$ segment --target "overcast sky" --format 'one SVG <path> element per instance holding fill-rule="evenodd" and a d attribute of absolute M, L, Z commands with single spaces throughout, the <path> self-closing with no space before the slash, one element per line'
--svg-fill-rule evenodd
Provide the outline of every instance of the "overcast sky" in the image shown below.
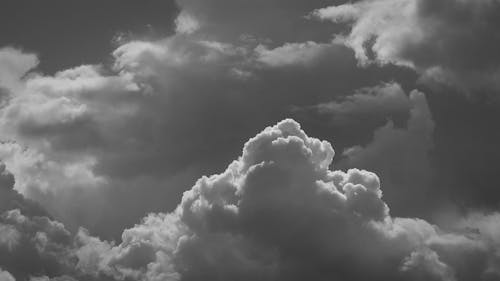
<path fill-rule="evenodd" d="M 0 281 L 214 281 L 257 280 L 284 281 L 320 280 L 357 281 L 373 280 L 452 281 L 500 281 L 500 146 L 500 0 L 169 0 L 43 1 L 7 0 L 0 2 Z"/>

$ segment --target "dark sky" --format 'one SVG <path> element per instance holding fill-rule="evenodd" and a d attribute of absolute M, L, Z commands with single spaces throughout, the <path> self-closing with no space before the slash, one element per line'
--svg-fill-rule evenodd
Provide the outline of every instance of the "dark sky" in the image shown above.
<path fill-rule="evenodd" d="M 499 1 L 462 0 L 200 0 L 10 1 L 0 1 L 0 281 L 39 281 L 304 280 L 392 280 L 487 281 L 500 280 L 500 193 L 498 184 L 500 144 L 500 60 Z"/>
<path fill-rule="evenodd" d="M 41 61 L 40 70 L 49 73 L 77 65 L 98 63 L 110 61 L 110 52 L 116 47 L 112 40 L 119 34 L 132 37 L 157 38 L 167 36 L 173 32 L 173 20 L 178 13 L 178 9 L 173 0 L 150 0 L 138 1 L 134 0 L 78 1 L 53 0 L 45 1 L 17 0 L 4 0 L 0 12 L 0 46 L 12 45 L 38 54 Z"/>

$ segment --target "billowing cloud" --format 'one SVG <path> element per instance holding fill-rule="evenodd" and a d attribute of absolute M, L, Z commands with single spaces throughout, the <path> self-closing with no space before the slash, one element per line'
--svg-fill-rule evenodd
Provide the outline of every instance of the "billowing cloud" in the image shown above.
<path fill-rule="evenodd" d="M 9 209 L 0 215 L 3 236 L 0 251 L 0 265 L 18 279 L 45 280 L 204 280 L 208 278 L 218 280 L 303 280 L 307 278 L 319 279 L 368 280 L 378 279 L 391 280 L 428 280 L 494 280 L 500 277 L 498 231 L 497 223 L 500 215 L 475 213 L 465 217 L 453 218 L 443 229 L 418 218 L 400 218 L 391 216 L 389 207 L 382 199 L 382 189 L 379 176 L 366 170 L 352 169 L 346 171 L 330 170 L 334 152 L 330 143 L 307 136 L 298 123 L 290 119 L 286 119 L 256 135 L 245 144 L 242 155 L 230 164 L 223 173 L 200 178 L 192 188 L 184 193 L 182 200 L 174 212 L 147 215 L 139 224 L 124 231 L 120 243 L 102 240 L 81 229 L 74 235 L 60 223 L 42 215 L 25 215 L 18 209 Z M 3 182 L 13 184 L 12 176 L 4 171 Z M 413 92 L 409 99 L 424 101 L 420 93 Z"/>
<path fill-rule="evenodd" d="M 490 91 L 499 88 L 498 79 L 500 71 L 498 65 L 500 58 L 496 51 L 500 46 L 497 27 L 499 23 L 500 7 L 498 1 L 465 1 L 451 0 L 447 1 L 415 0 L 366 0 L 318 9 L 312 14 L 319 18 L 339 23 L 349 23 L 351 27 L 347 34 L 339 33 L 335 40 L 343 42 L 352 48 L 361 64 L 376 62 L 382 64 L 391 63 L 411 67 L 420 72 L 424 81 L 445 84 L 467 91 Z"/>
<path fill-rule="evenodd" d="M 80 233 L 79 238 L 83 246 L 78 253 L 80 268 L 89 274 L 113 276 L 120 279 L 128 277 L 137 280 L 204 280 L 208 278 L 219 280 L 292 280 L 341 278 L 345 280 L 420 280 L 425 277 L 429 280 L 469 280 L 471 276 L 497 278 L 495 271 L 495 247 L 481 230 L 475 231 L 460 226 L 453 232 L 443 231 L 423 220 L 390 217 L 388 207 L 382 199 L 379 176 L 365 170 L 351 169 L 346 172 L 330 170 L 334 152 L 330 143 L 306 136 L 294 120 L 284 120 L 273 127 L 269 127 L 247 142 L 240 157 L 230 165 L 223 173 L 199 179 L 192 189 L 184 193 L 182 201 L 174 212 L 167 214 L 150 214 L 141 223 L 123 232 L 121 244 L 115 246 Z"/>
<path fill-rule="evenodd" d="M 497 2 L 446 1 L 439 5 L 426 0 L 367 0 L 316 10 L 312 15 L 337 24 L 326 24 L 306 16 L 315 9 L 332 5 L 331 1 L 272 1 L 180 0 L 175 34 L 162 39 L 120 41 L 108 64 L 81 65 L 51 74 L 39 73 L 37 56 L 9 47 L 0 49 L 0 158 L 13 174 L 0 164 L 0 267 L 0 277 L 31 281 L 184 280 L 497 280 L 499 275 L 498 213 L 457 216 L 439 227 L 419 218 L 441 190 L 430 188 L 432 166 L 429 159 L 435 125 L 425 95 L 419 91 L 404 92 L 420 74 L 422 81 L 446 83 L 465 89 L 496 88 L 498 72 L 496 56 L 486 57 L 497 47 L 493 36 Z M 265 125 L 298 113 L 289 108 L 306 108 L 326 117 L 329 121 L 315 126 L 340 126 L 352 133 L 346 137 L 341 130 L 321 131 L 326 140 L 338 133 L 341 154 L 336 171 L 332 167 L 334 152 L 331 143 L 307 136 L 298 123 L 288 118 L 266 129 L 245 143 L 242 155 L 227 166 L 249 135 Z M 369 134 L 378 127 L 369 141 L 359 141 L 353 134 Z M 471 50 L 485 55 L 476 60 L 462 54 Z M 214 175 L 200 178 L 193 187 L 182 194 L 202 173 Z M 351 27 L 345 35 L 339 29 Z M 152 212 L 131 228 L 147 212 Z M 332 40 L 331 34 L 343 34 Z"/>

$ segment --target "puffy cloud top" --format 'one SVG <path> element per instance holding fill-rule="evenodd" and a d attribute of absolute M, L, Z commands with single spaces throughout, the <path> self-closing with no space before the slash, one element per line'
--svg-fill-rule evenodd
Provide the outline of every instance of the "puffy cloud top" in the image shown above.
<path fill-rule="evenodd" d="M 185 192 L 181 202 L 174 212 L 167 214 L 150 214 L 140 224 L 123 232 L 121 244 L 115 245 L 91 237 L 84 232 L 79 234 L 80 248 L 78 255 L 80 268 L 89 274 L 97 276 L 102 274 L 120 279 L 127 278 L 143 280 L 292 280 L 341 278 L 345 280 L 422 280 L 466 280 L 471 276 L 497 276 L 490 267 L 495 260 L 495 250 L 485 237 L 444 231 L 420 219 L 391 218 L 388 207 L 383 200 L 379 178 L 373 173 L 352 168 L 346 172 L 329 169 L 334 153 L 330 143 L 307 136 L 296 121 L 287 119 L 264 130 L 245 144 L 242 155 L 220 174 L 200 178 L 190 191 Z"/>

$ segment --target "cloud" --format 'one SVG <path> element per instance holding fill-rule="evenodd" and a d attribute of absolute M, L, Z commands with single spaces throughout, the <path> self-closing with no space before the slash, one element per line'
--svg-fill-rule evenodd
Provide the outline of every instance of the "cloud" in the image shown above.
<path fill-rule="evenodd" d="M 258 56 L 257 61 L 271 67 L 289 66 L 300 65 L 309 66 L 312 64 L 316 64 L 321 60 L 335 52 L 338 46 L 327 44 L 320 44 L 310 41 L 303 43 L 286 43 L 282 46 L 270 49 L 263 45 L 258 45 L 255 49 L 257 56 Z"/>
<path fill-rule="evenodd" d="M 89 274 L 106 274 L 120 279 L 127 277 L 139 280 L 203 280 L 207 278 L 221 280 L 301 280 L 305 278 L 322 279 L 341 278 L 345 280 L 419 280 L 422 276 L 442 280 L 467 280 L 471 276 L 481 276 L 493 272 L 488 268 L 494 261 L 495 246 L 487 243 L 487 236 L 475 235 L 468 230 L 448 232 L 419 219 L 390 217 L 388 207 L 382 199 L 379 176 L 364 170 L 352 169 L 345 172 L 328 169 L 335 153 L 328 142 L 308 137 L 295 121 L 288 119 L 264 130 L 245 144 L 242 155 L 228 166 L 223 173 L 199 179 L 192 189 L 185 192 L 182 201 L 174 212 L 167 214 L 151 214 L 134 227 L 124 231 L 121 244 L 114 245 L 88 237 L 85 233 L 80 233 L 80 239 L 85 246 L 79 249 L 79 266 Z"/>
<path fill-rule="evenodd" d="M 184 13 L 180 13 L 178 17 L 177 17 L 175 21 L 176 25 L 176 32 L 178 33 L 182 33 L 189 34 L 194 32 L 198 29 L 200 28 L 199 24 L 196 19 L 195 19 L 191 16 L 188 14 Z"/>
<path fill-rule="evenodd" d="M 7 170 L 5 164 L 2 162 L 0 162 L 0 212 L 12 209 L 17 209 L 21 210 L 25 213 L 33 215 L 47 215 L 45 211 L 40 207 L 38 203 L 25 198 L 14 189 L 14 184 L 15 182 L 14 175 Z M 7 226 L 8 232 L 16 236 L 11 230 L 13 230 Z"/>
<path fill-rule="evenodd" d="M 13 189 L 14 183 L 14 178 L 12 174 L 7 171 L 4 164 L 0 163 L 0 237 L 0 265 L 9 272 L 0 272 L 0 280 L 15 280 L 12 275 L 20 280 L 24 280 L 31 274 L 35 274 L 42 270 L 53 273 L 63 267 L 63 263 L 59 262 L 69 255 L 65 250 L 70 244 L 71 239 L 70 234 L 61 223 L 53 221 L 41 207 L 23 196 Z"/>
<path fill-rule="evenodd" d="M 18 86 L 1 92 L 6 104 L 0 108 L 0 156 L 17 178 L 15 189 L 30 198 L 39 201 L 53 214 L 73 229 L 82 224 L 90 228 L 112 228 L 97 211 L 113 217 L 113 221 L 123 225 L 113 227 L 115 235 L 142 216 L 143 212 L 173 209 L 184 187 L 203 173 L 210 173 L 227 164 L 248 135 L 271 120 L 280 120 L 289 114 L 289 107 L 323 99 L 365 84 L 393 75 L 395 69 L 358 69 L 351 51 L 343 45 L 308 41 L 304 43 L 271 42 L 265 39 L 267 35 L 247 30 L 232 36 L 217 36 L 207 18 L 200 19 L 196 10 L 210 8 L 203 3 L 187 4 L 177 23 L 198 22 L 200 28 L 187 32 L 179 32 L 169 37 L 154 41 L 136 40 L 121 43 L 113 53 L 109 64 L 77 66 L 48 75 L 37 72 L 38 59 L 36 55 L 17 50 L 4 52 L 20 70 L 11 75 Z M 144 198 L 154 198 L 154 204 L 141 201 L 129 215 L 117 214 L 110 205 L 119 208 L 125 202 L 131 201 L 130 194 Z M 300 14 L 305 15 L 309 5 L 294 3 L 285 17 L 290 20 Z M 170 197 L 172 204 L 167 207 L 156 198 Z M 139 185 L 146 185 L 155 195 L 140 192 Z M 88 206 L 77 198 L 86 198 L 93 203 Z M 31 59 L 30 63 L 24 62 L 24 57 Z M 300 24 L 306 20 L 299 17 Z"/>
<path fill-rule="evenodd" d="M 110 65 L 82 65 L 49 75 L 37 73 L 38 56 L 10 48 L 1 49 L 1 58 L 12 66 L 0 69 L 0 114 L 0 155 L 15 177 L 0 167 L 0 264 L 17 278 L 39 280 L 252 280 L 373 280 L 469 280 L 498 278 L 498 245 L 493 238 L 495 219 L 477 218 L 483 224 L 457 223 L 451 231 L 413 217 L 413 209 L 426 209 L 425 199 L 439 191 L 429 189 L 429 153 L 434 124 L 425 96 L 416 90 L 406 94 L 402 86 L 391 82 L 368 88 L 383 81 L 414 78 L 412 69 L 454 85 L 459 80 L 471 87 L 470 79 L 458 79 L 463 65 L 449 62 L 439 53 L 430 61 L 414 54 L 427 39 L 415 1 L 403 1 L 389 8 L 393 1 L 362 1 L 317 11 L 315 15 L 338 23 L 326 26 L 303 16 L 326 3 L 322 1 L 256 1 L 177 1 L 183 10 L 177 19 L 177 33 L 161 40 L 122 42 L 112 54 Z M 246 143 L 241 157 L 231 163 L 223 173 L 215 174 L 238 152 L 244 140 L 262 126 L 289 116 L 291 105 L 317 110 L 354 132 L 362 130 L 366 120 L 387 123 L 375 131 L 372 141 L 345 150 L 338 166 L 360 168 L 344 171 L 332 170 L 333 148 L 328 142 L 308 137 L 295 121 L 287 119 L 263 131 Z M 329 36 L 347 20 L 358 33 L 330 42 Z M 181 192 L 202 173 L 215 175 L 202 178 L 185 193 L 177 207 Z M 449 18 L 436 16 L 430 28 L 446 26 Z M 116 242 L 104 239 L 122 231 L 124 226 L 129 227 Z M 64 225 L 26 197 L 39 201 Z M 129 228 L 145 212 L 161 212 L 148 214 L 141 222 Z M 470 77 L 483 76 L 481 64 Z M 407 209 L 412 218 L 398 218 L 403 211 Z M 367 65 L 358 70 L 356 60 Z M 344 95 L 364 86 L 353 95 Z M 77 227 L 87 225 L 90 231 Z M 102 237 L 93 236 L 96 229 Z"/>
<path fill-rule="evenodd" d="M 5 271 L 4 271 L 0 269 L 0 280 L 5 281 L 15 281 L 15 279 L 9 272 Z"/>
<path fill-rule="evenodd" d="M 17 49 L 11 47 L 8 47 L 0 49 L 0 86 L 9 89 L 16 88 L 20 87 L 19 80 L 29 71 L 37 66 L 39 61 L 36 55 L 32 54 L 27 54 L 22 52 Z"/>
<path fill-rule="evenodd" d="M 331 143 L 307 136 L 296 121 L 287 119 L 265 129 L 247 142 L 240 157 L 231 163 L 223 173 L 201 177 L 185 194 L 174 212 L 150 214 L 133 227 L 123 231 L 120 243 L 102 240 L 82 228 L 73 234 L 62 224 L 46 216 L 24 214 L 18 209 L 5 210 L 0 217 L 1 229 L 10 228 L 10 247 L 0 247 L 0 265 L 18 279 L 43 280 L 203 280 L 207 278 L 221 280 L 302 280 L 306 278 L 320 279 L 367 280 L 379 279 L 392 280 L 469 280 L 473 277 L 491 281 L 499 277 L 497 225 L 499 215 L 475 213 L 447 221 L 451 224 L 442 229 L 418 218 L 399 218 L 390 215 L 389 207 L 382 199 L 382 189 L 379 177 L 375 173 L 357 169 L 342 171 L 330 169 L 334 154 Z M 12 175 L 4 171 L 2 181 L 13 185 Z M 415 99 L 423 98 L 417 93 L 412 93 Z"/>
<path fill-rule="evenodd" d="M 351 27 L 347 34 L 337 33 L 336 41 L 342 41 L 353 49 L 359 62 L 364 65 L 374 62 L 381 64 L 390 63 L 415 68 L 422 76 L 422 80 L 429 83 L 449 85 L 464 91 L 490 91 L 498 89 L 498 64 L 499 58 L 496 51 L 500 45 L 497 34 L 498 19 L 500 14 L 500 8 L 497 1 L 464 1 L 452 0 L 439 2 L 427 0 L 406 0 L 402 1 L 386 0 L 379 1 L 367 0 L 327 7 L 315 10 L 312 15 L 322 20 L 327 20 L 337 23 L 348 23 Z"/>

